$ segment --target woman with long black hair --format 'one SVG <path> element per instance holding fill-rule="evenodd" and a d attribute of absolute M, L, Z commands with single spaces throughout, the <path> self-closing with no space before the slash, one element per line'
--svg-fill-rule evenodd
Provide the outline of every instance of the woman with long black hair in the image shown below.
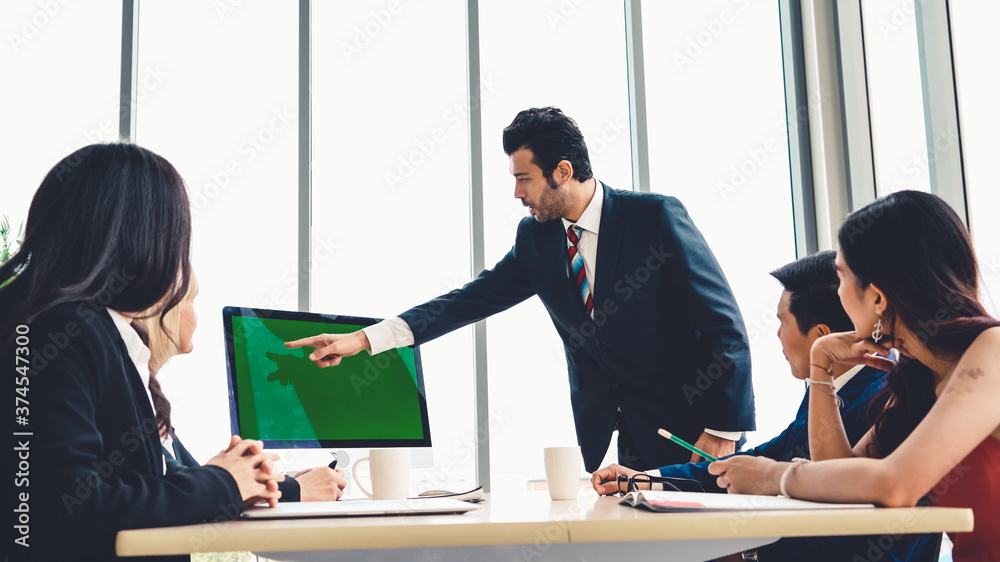
<path fill-rule="evenodd" d="M 191 224 L 189 204 L 181 177 L 165 159 L 143 148 L 128 144 L 103 144 L 84 147 L 62 160 L 46 175 L 30 206 L 24 241 L 16 255 L 0 269 L 0 280 L 12 280 L 0 290 L 0 345 L 4 364 L 16 364 L 15 391 L 25 404 L 15 427 L 17 442 L 6 448 L 12 475 L 25 460 L 31 467 L 14 485 L 15 498 L 24 497 L 30 510 L 27 519 L 14 512 L 14 554 L 40 560 L 113 559 L 116 533 L 121 529 L 189 524 L 238 516 L 246 502 L 278 500 L 277 476 L 271 465 L 276 456 L 262 452 L 260 442 L 234 440 L 205 466 L 166 475 L 155 414 L 147 388 L 149 352 L 132 326 L 135 315 L 154 307 L 161 317 L 179 304 L 188 291 Z"/>
<path fill-rule="evenodd" d="M 841 299 L 856 331 L 820 337 L 811 348 L 810 451 L 813 463 L 776 463 L 757 458 L 735 457 L 710 465 L 710 471 L 719 476 L 719 484 L 736 493 L 784 494 L 797 498 L 833 502 L 870 502 L 886 506 L 913 506 L 924 498 L 932 505 L 973 508 L 976 529 L 953 535 L 955 561 L 1000 559 L 1000 323 L 989 315 L 979 300 L 979 270 L 969 235 L 956 213 L 938 196 L 905 190 L 882 198 L 850 215 L 839 230 L 840 251 L 837 258 Z M 853 449 L 847 444 L 830 388 L 829 366 L 835 362 L 862 363 L 889 369 L 890 394 L 872 429 Z M 897 349 L 903 358 L 895 365 L 883 357 L 889 348 Z"/>

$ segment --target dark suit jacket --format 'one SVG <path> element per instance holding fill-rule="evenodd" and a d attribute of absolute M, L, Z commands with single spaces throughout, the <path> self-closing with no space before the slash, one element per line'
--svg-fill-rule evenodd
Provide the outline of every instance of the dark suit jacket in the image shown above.
<path fill-rule="evenodd" d="M 785 560 L 789 561 L 808 560 L 868 560 L 869 540 L 878 545 L 880 536 L 858 536 L 854 537 L 814 537 L 783 539 L 758 549 L 760 560 Z M 841 388 L 838 394 L 842 400 L 840 411 L 847 437 L 852 446 L 872 427 L 868 409 L 874 398 L 886 388 L 885 372 L 866 366 Z M 758 456 L 786 462 L 798 457 L 809 458 L 808 417 L 809 396 L 807 391 L 800 405 L 794 421 L 781 433 L 769 441 L 741 454 Z M 717 478 L 708 472 L 709 461 L 660 467 L 661 476 L 697 480 L 706 492 L 726 493 L 725 489 L 718 487 Z M 894 537 L 890 550 L 884 552 L 884 560 L 912 560 L 922 555 L 929 539 L 928 535 Z"/>
<path fill-rule="evenodd" d="M 166 470 L 168 474 L 183 469 L 202 466 L 186 448 L 172 429 L 171 434 L 173 441 L 172 450 L 168 450 L 165 446 L 162 447 L 166 464 Z M 299 502 L 301 497 L 301 492 L 299 483 L 291 476 L 286 475 L 285 479 L 277 484 L 282 495 L 279 501 L 284 502 Z"/>
<path fill-rule="evenodd" d="M 690 453 L 656 435 L 660 426 L 693 443 L 705 427 L 727 432 L 755 429 L 749 350 L 742 317 L 720 266 L 681 203 L 674 198 L 656 194 L 614 190 L 601 183 L 604 197 L 596 261 L 593 320 L 586 314 L 573 282 L 568 278 L 566 236 L 560 219 L 542 223 L 528 216 L 519 225 L 514 246 L 500 262 L 463 287 L 414 308 L 400 315 L 412 330 L 417 345 L 511 307 L 537 294 L 546 308 L 565 346 L 576 431 L 587 471 L 594 471 L 603 459 L 616 425 L 635 450 L 619 450 L 621 461 L 649 468 L 688 460 Z"/>
<path fill-rule="evenodd" d="M 30 376 L 31 417 L 27 430 L 34 432 L 30 440 L 30 551 L 33 560 L 113 559 L 116 533 L 123 529 L 179 525 L 236 518 L 244 506 L 237 483 L 227 471 L 215 466 L 197 467 L 164 475 L 162 450 L 155 417 L 140 377 L 107 310 L 84 302 L 55 306 L 30 322 L 30 353 L 33 360 Z"/>

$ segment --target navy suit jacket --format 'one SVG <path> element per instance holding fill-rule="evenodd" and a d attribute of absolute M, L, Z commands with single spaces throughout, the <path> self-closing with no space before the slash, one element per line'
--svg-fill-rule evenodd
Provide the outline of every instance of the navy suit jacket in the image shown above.
<path fill-rule="evenodd" d="M 180 525 L 236 518 L 244 507 L 238 485 L 228 472 L 217 466 L 196 467 L 163 475 L 162 449 L 153 410 L 140 377 L 107 310 L 87 303 L 69 303 L 49 309 L 27 324 L 30 328 L 30 424 L 15 431 L 32 431 L 32 436 L 22 437 L 30 451 L 30 475 L 26 490 L 30 500 L 30 560 L 114 559 L 116 533 L 123 529 Z M 3 355 L 5 361 L 15 356 L 9 346 Z M 12 469 L 18 460 L 7 448 Z M 13 560 L 26 553 L 17 551 Z"/>
<path fill-rule="evenodd" d="M 677 199 L 657 194 L 615 190 L 601 183 L 603 202 L 595 270 L 594 318 L 588 316 L 567 270 L 567 242 L 561 219 L 542 223 L 530 216 L 520 221 L 514 246 L 497 264 L 461 288 L 400 314 L 413 332 L 416 346 L 513 306 L 538 294 L 565 346 L 576 431 L 587 471 L 597 470 L 617 426 L 631 450 L 619 450 L 620 459 L 631 466 L 644 465 L 646 469 L 687 460 L 691 453 L 657 436 L 657 429 L 662 427 L 693 443 L 706 427 L 722 431 L 754 430 L 754 410 L 748 341 L 742 317 L 723 272 L 700 232 Z"/>
<path fill-rule="evenodd" d="M 858 536 L 854 537 L 815 537 L 784 539 L 757 549 L 761 560 L 868 560 L 869 541 L 878 546 L 881 536 Z M 871 428 L 869 408 L 874 398 L 886 388 L 885 372 L 866 366 L 841 388 L 838 394 L 842 400 L 840 412 L 849 442 L 853 446 Z M 808 417 L 809 392 L 802 400 L 794 421 L 781 433 L 769 441 L 740 454 L 758 456 L 786 462 L 796 457 L 809 458 Z M 680 464 L 660 467 L 661 476 L 697 480 L 706 492 L 726 493 L 725 489 L 718 487 L 717 478 L 708 472 L 709 462 Z M 884 560 L 912 560 L 922 554 L 929 539 L 928 535 L 894 537 Z M 879 548 L 874 550 L 881 553 L 883 549 Z"/>

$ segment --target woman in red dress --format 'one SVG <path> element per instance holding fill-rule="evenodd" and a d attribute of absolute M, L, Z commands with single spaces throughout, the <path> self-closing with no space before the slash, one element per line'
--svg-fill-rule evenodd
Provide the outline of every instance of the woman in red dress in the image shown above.
<path fill-rule="evenodd" d="M 975 521 L 973 532 L 952 534 L 954 560 L 1000 560 L 1000 322 L 990 316 L 979 301 L 978 266 L 967 231 L 956 214 L 940 197 L 906 190 L 881 198 L 849 216 L 839 231 L 840 250 L 837 257 L 841 300 L 856 330 L 817 339 L 811 351 L 810 444 L 812 463 L 777 463 L 764 458 L 737 456 L 710 465 L 710 469 L 732 493 L 783 494 L 802 499 L 832 502 L 869 502 L 885 506 L 912 506 L 920 503 L 973 509 Z M 868 434 L 851 449 L 844 434 L 827 371 L 834 362 L 863 363 L 890 370 L 888 400 Z M 892 347 L 902 356 L 896 364 L 885 357 Z"/>

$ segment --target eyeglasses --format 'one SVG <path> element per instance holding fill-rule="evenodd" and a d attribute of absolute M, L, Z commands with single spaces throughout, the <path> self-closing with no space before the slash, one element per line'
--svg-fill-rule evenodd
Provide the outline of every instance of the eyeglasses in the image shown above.
<path fill-rule="evenodd" d="M 623 496 L 630 492 L 636 492 L 640 490 L 640 485 L 645 485 L 643 489 L 652 489 L 652 484 L 661 484 L 664 490 L 683 492 L 706 492 L 698 481 L 686 478 L 668 477 L 659 477 L 653 476 L 643 473 L 639 473 L 632 476 L 627 476 L 623 474 L 618 475 L 616 481 L 619 495 Z"/>

